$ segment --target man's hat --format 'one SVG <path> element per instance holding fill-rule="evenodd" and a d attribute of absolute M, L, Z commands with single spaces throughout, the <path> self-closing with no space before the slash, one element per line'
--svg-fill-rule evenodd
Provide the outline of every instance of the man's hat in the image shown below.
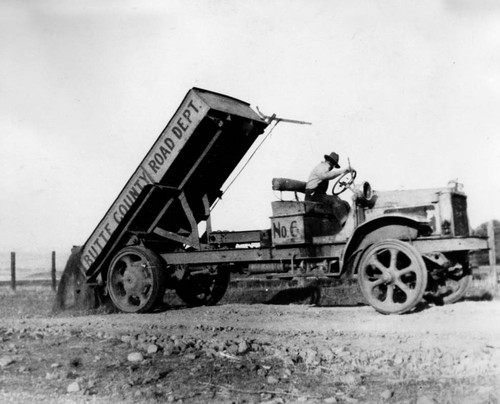
<path fill-rule="evenodd" d="M 327 160 L 331 162 L 334 168 L 340 168 L 340 166 L 338 163 L 339 159 L 339 155 L 337 153 L 333 152 L 329 154 L 331 155 L 324 155 L 325 160 Z"/>

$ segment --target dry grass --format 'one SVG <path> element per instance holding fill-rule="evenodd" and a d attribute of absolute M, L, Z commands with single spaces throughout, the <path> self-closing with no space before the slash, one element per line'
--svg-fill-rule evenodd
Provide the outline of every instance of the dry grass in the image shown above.
<path fill-rule="evenodd" d="M 0 287 L 0 318 L 23 318 L 46 317 L 50 315 L 55 296 L 55 292 L 48 286 L 33 286 L 20 286 L 14 291 L 8 286 L 4 286 Z"/>

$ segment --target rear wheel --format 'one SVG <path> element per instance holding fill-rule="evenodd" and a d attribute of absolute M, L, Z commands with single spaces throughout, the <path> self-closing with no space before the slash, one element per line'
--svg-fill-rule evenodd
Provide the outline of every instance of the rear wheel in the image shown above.
<path fill-rule="evenodd" d="M 217 267 L 211 272 L 206 271 L 198 273 L 187 273 L 185 277 L 177 283 L 175 290 L 178 296 L 188 305 L 193 307 L 207 305 L 215 305 L 222 299 L 228 287 L 230 279 L 230 271 L 221 267 Z"/>
<path fill-rule="evenodd" d="M 110 297 L 114 305 L 121 311 L 132 313 L 142 313 L 151 311 L 162 302 L 166 286 L 164 265 L 162 259 L 155 253 L 151 250 L 144 247 L 136 246 L 124 247 L 114 258 L 109 268 L 107 280 L 107 285 Z"/>
<path fill-rule="evenodd" d="M 361 259 L 358 269 L 358 281 L 363 295 L 369 304 L 378 311 L 385 314 L 400 314 L 410 311 L 421 301 L 427 286 L 427 270 L 423 259 L 418 251 L 410 244 L 397 240 L 386 240 L 374 244 L 366 250 Z"/>

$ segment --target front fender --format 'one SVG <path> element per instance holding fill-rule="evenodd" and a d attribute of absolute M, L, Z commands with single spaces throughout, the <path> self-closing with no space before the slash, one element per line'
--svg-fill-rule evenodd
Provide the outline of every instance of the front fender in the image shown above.
<path fill-rule="evenodd" d="M 422 235 L 426 235 L 432 232 L 429 221 L 423 218 L 398 214 L 380 216 L 365 222 L 356 228 L 347 243 L 342 258 L 342 274 L 352 269 L 354 273 L 362 251 L 375 242 L 386 239 L 413 240 Z"/>

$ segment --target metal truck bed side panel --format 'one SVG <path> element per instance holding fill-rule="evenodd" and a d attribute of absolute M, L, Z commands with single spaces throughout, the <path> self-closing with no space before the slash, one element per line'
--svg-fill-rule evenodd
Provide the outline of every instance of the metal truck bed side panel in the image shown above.
<path fill-rule="evenodd" d="M 137 208 L 136 201 L 147 185 L 156 184 L 170 185 L 169 174 L 169 168 L 175 165 L 174 175 L 179 177 L 179 172 L 189 168 L 173 164 L 175 160 L 188 145 L 192 144 L 185 150 L 196 150 L 196 142 L 200 141 L 202 134 L 193 135 L 204 119 L 213 119 L 213 116 L 222 116 L 230 114 L 243 118 L 253 124 L 257 124 L 256 132 L 261 133 L 267 125 L 246 103 L 223 95 L 196 88 L 192 88 L 187 94 L 176 112 L 158 138 L 89 238 L 83 247 L 81 262 L 82 270 L 88 275 L 94 273 L 93 268 L 98 266 L 101 254 L 105 250 L 108 243 L 116 244 L 118 235 L 123 233 L 123 229 L 126 225 L 124 218 L 129 217 L 129 212 Z M 215 178 L 214 184 L 218 185 L 226 179 Z M 152 217 L 159 212 L 151 212 Z M 207 160 L 211 157 L 204 156 Z"/>

